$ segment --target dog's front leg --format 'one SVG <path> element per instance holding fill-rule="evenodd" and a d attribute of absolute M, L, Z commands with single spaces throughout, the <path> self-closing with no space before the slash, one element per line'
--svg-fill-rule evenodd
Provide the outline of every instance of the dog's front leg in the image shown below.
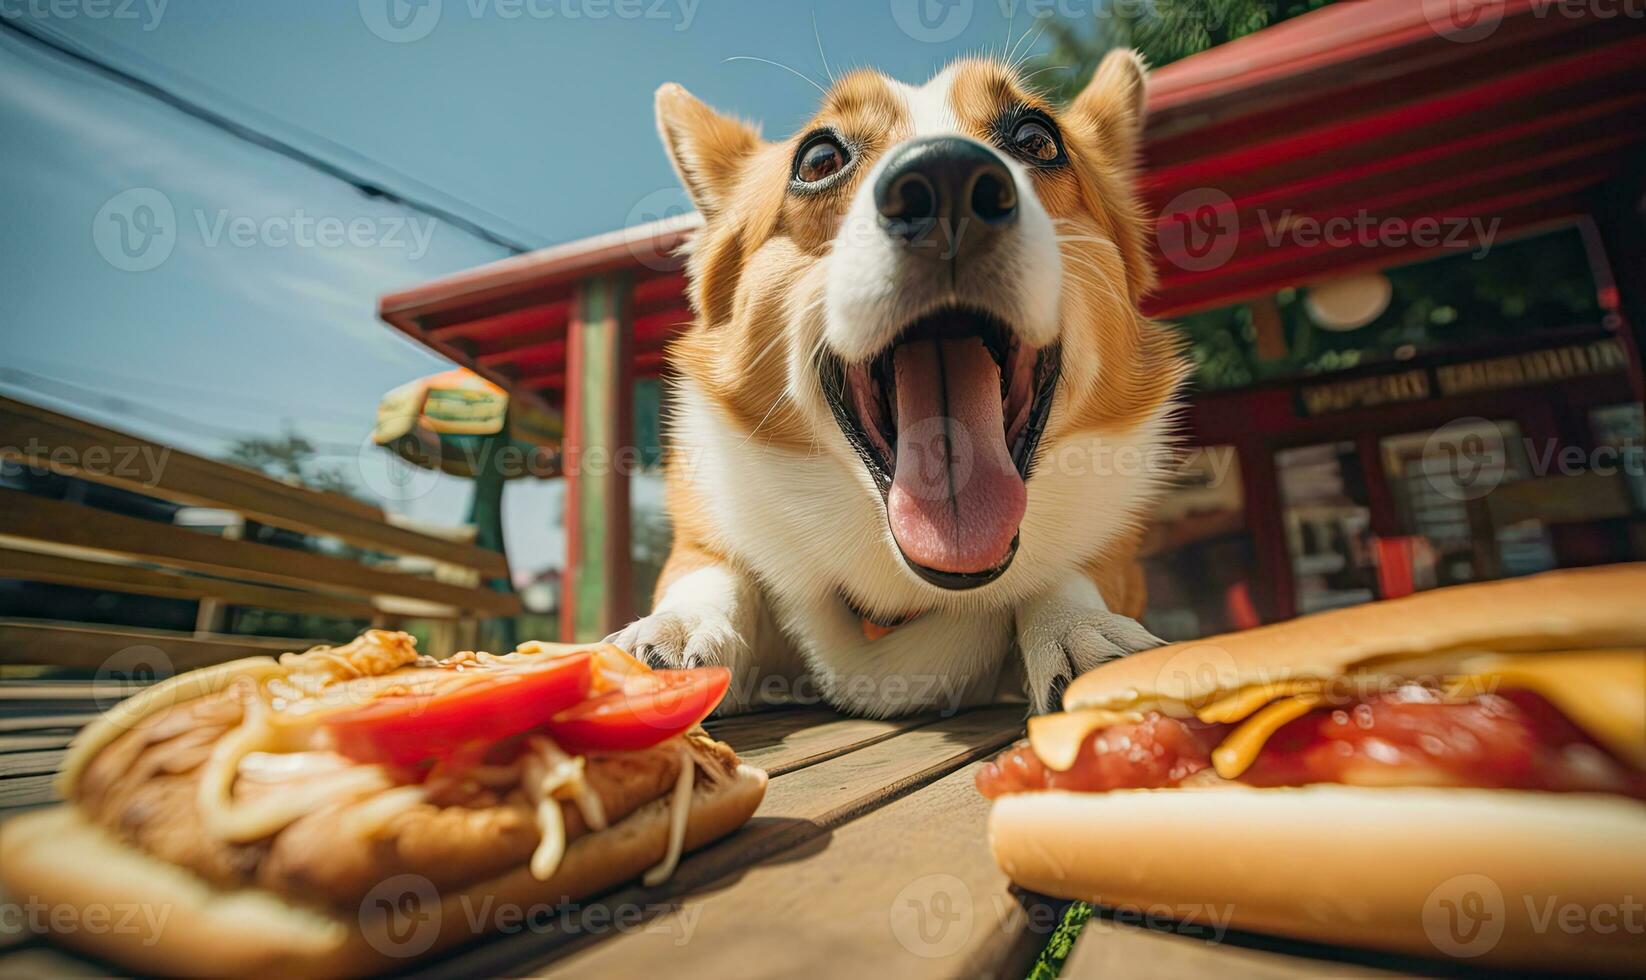
<path fill-rule="evenodd" d="M 1016 638 L 1023 661 L 1027 695 L 1036 714 L 1060 710 L 1063 692 L 1071 679 L 1107 661 L 1163 644 L 1134 619 L 1111 612 L 1093 580 L 1080 575 L 1023 606 L 1017 615 Z"/>
<path fill-rule="evenodd" d="M 674 576 L 662 591 L 653 612 L 607 638 L 654 668 L 672 669 L 719 665 L 730 668 L 734 679 L 724 707 L 733 711 L 749 708 L 762 668 L 757 659 L 765 617 L 764 598 L 758 585 L 745 573 L 729 564 L 711 561 Z"/>

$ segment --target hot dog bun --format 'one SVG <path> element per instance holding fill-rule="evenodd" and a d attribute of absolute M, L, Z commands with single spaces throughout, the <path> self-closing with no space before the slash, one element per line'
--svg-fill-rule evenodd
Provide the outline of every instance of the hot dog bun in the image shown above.
<path fill-rule="evenodd" d="M 1019 886 L 1044 894 L 1315 941 L 1519 969 L 1637 973 L 1646 958 L 1646 912 L 1646 804 L 1625 798 L 1508 791 L 1316 785 L 1292 789 L 1242 788 L 1023 793 L 997 799 L 990 818 L 990 838 L 997 863 Z M 1582 915 L 1575 931 L 1562 917 Z"/>
<path fill-rule="evenodd" d="M 1453 653 L 1579 650 L 1646 646 L 1646 562 L 1544 573 L 1523 578 L 1433 590 L 1398 599 L 1334 610 L 1240 632 L 1168 645 L 1110 662 L 1073 680 L 1064 693 L 1064 709 L 1126 707 L 1151 701 L 1198 702 L 1247 684 L 1308 677 L 1331 678 L 1385 658 L 1406 658 Z"/>
<path fill-rule="evenodd" d="M 388 931 L 373 896 L 348 914 L 297 905 L 265 889 L 219 889 L 188 871 L 129 847 L 67 805 L 21 815 L 0 826 L 0 880 L 14 901 L 106 909 L 143 908 L 161 916 L 159 937 L 135 922 L 127 929 L 71 929 L 57 938 L 92 955 L 158 975 L 201 976 L 252 975 L 303 976 L 353 976 L 397 968 L 479 936 L 469 925 L 475 909 L 531 906 L 581 900 L 636 878 L 664 857 L 670 825 L 667 797 L 647 804 L 610 828 L 574 839 L 552 878 L 538 882 L 525 868 L 467 888 L 435 894 L 432 887 L 391 888 L 383 901 L 436 896 L 440 913 L 420 905 L 408 931 Z M 686 834 L 686 849 L 698 848 L 734 831 L 749 820 L 764 794 L 766 773 L 742 764 L 728 780 L 694 787 Z"/>

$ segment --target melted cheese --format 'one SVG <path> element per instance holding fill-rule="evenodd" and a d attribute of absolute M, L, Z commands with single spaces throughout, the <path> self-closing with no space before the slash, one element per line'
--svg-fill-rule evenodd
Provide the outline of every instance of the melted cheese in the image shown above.
<path fill-rule="evenodd" d="M 1059 772 L 1066 771 L 1074 765 L 1081 746 L 1091 732 L 1123 723 L 1136 723 L 1143 720 L 1142 714 L 1135 712 L 1121 712 L 1099 709 L 1082 709 L 1029 718 L 1027 727 L 1029 741 L 1037 757 L 1049 768 Z"/>
<path fill-rule="evenodd" d="M 1318 691 L 1323 684 L 1317 680 L 1295 680 L 1267 684 L 1251 685 L 1210 703 L 1196 711 L 1197 718 L 1203 722 L 1222 723 L 1235 723 L 1245 718 L 1263 706 L 1278 698 Z"/>
<path fill-rule="evenodd" d="M 1528 654 L 1482 654 L 1463 661 L 1464 676 L 1453 680 L 1446 694 L 1461 699 L 1506 689 L 1524 689 L 1540 695 L 1622 760 L 1646 770 L 1646 649 Z M 1211 754 L 1215 770 L 1222 779 L 1235 779 L 1249 767 L 1268 740 L 1280 727 L 1324 702 L 1321 680 L 1296 680 L 1246 686 L 1202 706 L 1194 713 L 1200 721 L 1239 725 Z M 1037 757 L 1050 769 L 1064 772 L 1074 764 L 1082 744 L 1096 730 L 1143 719 L 1140 713 L 1087 709 L 1031 718 L 1028 724 L 1029 740 Z"/>
<path fill-rule="evenodd" d="M 1638 769 L 1646 770 L 1646 649 L 1562 653 L 1554 656 L 1533 654 L 1488 656 L 1467 661 L 1464 668 L 1473 672 L 1453 683 L 1449 693 L 1467 697 L 1498 690 L 1521 688 L 1542 696 L 1602 745 Z"/>
<path fill-rule="evenodd" d="M 1291 696 L 1267 705 L 1243 721 L 1211 754 L 1213 765 L 1219 776 L 1225 779 L 1235 779 L 1249 767 L 1268 739 L 1283 725 L 1305 714 L 1323 701 L 1319 694 L 1308 693 Z"/>
<path fill-rule="evenodd" d="M 682 854 L 689 815 L 695 765 L 691 753 L 682 747 L 680 772 L 669 804 L 670 822 L 667 851 L 662 861 L 643 875 L 642 882 L 648 887 L 658 886 L 672 876 Z"/>

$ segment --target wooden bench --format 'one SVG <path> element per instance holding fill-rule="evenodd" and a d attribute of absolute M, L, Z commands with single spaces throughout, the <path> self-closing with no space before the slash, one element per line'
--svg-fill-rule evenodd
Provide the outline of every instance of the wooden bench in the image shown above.
<path fill-rule="evenodd" d="M 504 556 L 467 542 L 398 525 L 379 508 L 343 494 L 296 485 L 11 399 L 0 398 L 0 460 L 182 504 L 231 512 L 244 521 L 350 544 L 362 557 L 280 546 L 203 531 L 0 487 L 0 578 L 198 602 L 194 633 L 0 618 L 0 664 L 95 670 L 115 654 L 139 645 L 158 648 L 178 671 L 244 655 L 305 646 L 305 638 L 269 639 L 220 633 L 226 607 L 248 607 L 353 620 L 383 626 L 418 618 L 445 624 L 430 652 L 441 656 L 473 643 L 478 618 L 519 614 L 518 596 L 492 587 L 510 576 Z"/>

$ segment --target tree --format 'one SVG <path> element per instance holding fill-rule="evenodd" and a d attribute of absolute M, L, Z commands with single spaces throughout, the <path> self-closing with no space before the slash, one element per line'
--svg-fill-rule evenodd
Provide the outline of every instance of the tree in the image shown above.
<path fill-rule="evenodd" d="M 1046 85 L 1055 99 L 1068 100 L 1081 90 L 1106 52 L 1119 46 L 1137 49 L 1154 69 L 1327 5 L 1334 0 L 1105 0 L 1098 8 L 1088 30 L 1079 22 L 1048 18 L 1046 29 L 1053 45 L 1047 54 L 1032 60 L 1031 72 L 1044 70 L 1056 79 Z M 1056 67 L 1069 67 L 1071 71 L 1051 72 Z"/>
<path fill-rule="evenodd" d="M 321 465 L 316 462 L 318 448 L 306 438 L 289 430 L 284 436 L 276 438 L 251 437 L 235 441 L 229 449 L 228 460 L 280 479 L 296 482 L 309 487 L 360 497 L 357 490 L 342 467 Z"/>

